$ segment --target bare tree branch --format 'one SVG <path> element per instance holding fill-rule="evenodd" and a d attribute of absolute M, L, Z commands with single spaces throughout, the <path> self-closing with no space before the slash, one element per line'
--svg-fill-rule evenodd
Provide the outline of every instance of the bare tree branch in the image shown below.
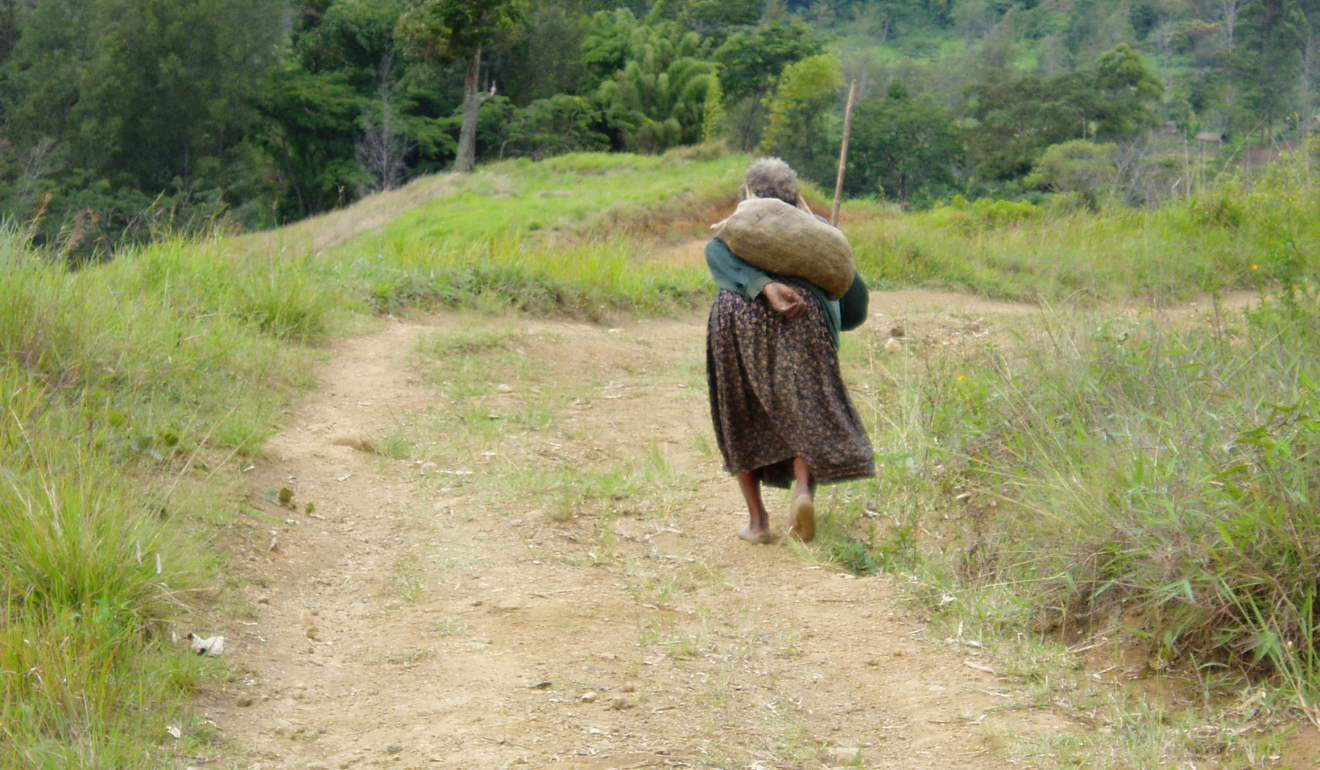
<path fill-rule="evenodd" d="M 395 188 L 402 182 L 406 171 L 405 158 L 413 146 L 412 141 L 398 129 L 398 118 L 394 104 L 394 94 L 390 79 L 392 68 L 392 56 L 387 56 L 380 68 L 377 94 L 379 110 L 368 108 L 363 117 L 363 135 L 356 147 L 357 160 L 361 168 L 371 178 L 371 183 L 363 186 L 362 193 L 376 193 Z"/>

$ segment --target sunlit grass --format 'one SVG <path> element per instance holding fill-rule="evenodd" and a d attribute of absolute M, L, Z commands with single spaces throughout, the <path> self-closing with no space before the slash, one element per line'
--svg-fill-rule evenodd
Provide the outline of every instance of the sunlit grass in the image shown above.
<path fill-rule="evenodd" d="M 301 273 L 258 261 L 230 261 L 215 242 L 167 242 L 120 255 L 115 262 L 71 273 L 12 239 L 0 239 L 0 719 L 0 765 L 8 767 L 157 767 L 162 757 L 197 749 L 199 736 L 186 713 L 189 690 L 203 673 L 199 660 L 175 643 L 181 623 L 211 591 L 218 554 L 201 545 L 219 516 L 197 498 L 215 491 L 204 479 L 259 447 L 294 388 L 305 381 L 309 356 L 289 341 L 314 339 L 325 333 L 329 306 Z M 267 295 L 277 312 L 251 314 L 248 288 L 264 284 L 278 290 Z M 171 745 L 164 754 L 143 746 Z M 178 741 L 164 730 L 176 726 Z"/>
<path fill-rule="evenodd" d="M 1252 185 L 1231 181 L 1151 211 L 1112 207 L 1101 212 L 1077 211 L 1067 206 L 996 201 L 957 202 L 910 215 L 865 202 L 848 204 L 844 220 L 862 271 L 875 288 L 922 284 L 962 289 L 993 297 L 1043 301 L 1058 305 L 1080 305 L 1132 297 L 1170 303 L 1203 292 L 1271 286 L 1288 279 L 1300 265 L 1316 266 L 1320 249 L 1320 219 L 1312 215 L 1320 203 L 1320 192 L 1313 184 L 1315 157 L 1303 152 L 1280 159 L 1264 179 Z"/>

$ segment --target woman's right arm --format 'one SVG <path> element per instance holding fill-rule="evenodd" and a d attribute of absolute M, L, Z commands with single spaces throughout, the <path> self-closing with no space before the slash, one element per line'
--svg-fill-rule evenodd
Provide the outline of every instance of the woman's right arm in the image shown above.
<path fill-rule="evenodd" d="M 718 236 L 706 246 L 705 254 L 708 266 L 718 286 L 754 300 L 763 293 L 769 305 L 778 312 L 794 320 L 806 314 L 808 306 L 798 292 L 788 285 L 775 281 L 765 272 L 736 256 Z"/>

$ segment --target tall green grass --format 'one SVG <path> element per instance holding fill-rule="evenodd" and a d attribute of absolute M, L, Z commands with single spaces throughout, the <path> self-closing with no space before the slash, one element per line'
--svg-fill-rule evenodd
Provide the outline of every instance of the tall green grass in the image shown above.
<path fill-rule="evenodd" d="M 203 584 L 204 571 L 185 534 L 170 527 L 118 478 L 117 463 L 81 454 L 28 458 L 26 462 L 9 460 L 0 476 L 0 720 L 6 740 L 0 742 L 0 767 L 156 767 L 160 762 L 142 749 L 171 741 L 165 725 L 185 722 L 181 707 L 201 671 L 200 661 L 170 645 L 163 623 L 178 617 L 189 592 Z M 78 453 L 64 442 L 44 442 L 43 452 Z"/>
<path fill-rule="evenodd" d="M 308 283 L 296 265 L 227 253 L 215 242 L 170 242 L 122 255 L 115 262 L 74 272 L 27 248 L 11 232 L 0 236 L 0 736 L 0 767 L 157 767 L 196 742 L 183 709 L 201 663 L 174 642 L 216 581 L 211 571 L 221 556 L 201 544 L 215 536 L 213 520 L 197 514 L 221 505 L 206 497 L 206 478 L 233 457 L 256 452 L 295 386 L 305 381 L 309 356 L 294 344 L 323 336 L 331 321 L 328 289 Z M 181 729 L 181 742 L 166 733 L 169 724 Z"/>
<path fill-rule="evenodd" d="M 961 355 L 919 358 L 900 373 L 899 417 L 881 432 L 911 447 L 905 462 L 890 464 L 895 483 L 918 489 L 924 504 L 956 519 L 959 548 L 926 555 L 968 598 L 967 609 L 1005 630 L 1026 625 L 1063 634 L 1122 629 L 1145 639 L 1158 656 L 1208 674 L 1226 668 L 1274 675 L 1313 719 L 1320 694 L 1320 657 L 1316 576 L 1320 573 L 1320 333 L 1320 303 L 1313 276 L 1307 287 L 1264 302 L 1249 312 L 1183 328 L 1162 325 L 1149 318 L 1049 317 L 1007 349 L 991 345 Z"/>
<path fill-rule="evenodd" d="M 484 242 L 507 237 L 522 238 L 541 231 L 555 231 L 562 234 L 620 235 L 646 233 L 705 205 L 735 199 L 747 161 L 744 156 L 712 152 L 675 152 L 662 156 L 586 153 L 562 156 L 535 163 L 524 158 L 486 166 L 476 174 L 455 180 L 453 193 L 409 210 L 383 226 L 367 240 L 380 245 L 411 241 L 455 245 Z"/>
<path fill-rule="evenodd" d="M 1320 188 L 1315 185 L 1320 146 L 1282 158 L 1259 180 L 1230 179 L 1152 211 L 1115 208 L 1099 212 L 1073 209 L 1064 197 L 1047 204 L 985 200 L 955 202 L 908 215 L 869 202 L 855 202 L 846 207 L 844 221 L 862 272 L 876 288 L 920 284 L 967 290 L 992 297 L 1074 304 L 1137 297 L 1168 302 L 1207 291 L 1267 287 L 1288 279 L 1300 259 L 1314 268 L 1320 247 Z"/>
<path fill-rule="evenodd" d="M 353 287 L 377 311 L 422 305 L 597 316 L 606 311 L 656 312 L 702 303 L 713 292 L 704 270 L 671 266 L 646 257 L 653 236 L 673 237 L 676 224 L 687 237 L 705 237 L 703 214 L 734 199 L 746 159 L 727 155 L 689 157 L 678 153 L 660 157 L 596 154 L 568 155 L 538 163 L 520 160 L 496 164 L 453 182 L 450 193 L 410 209 L 385 224 L 328 250 L 320 259 L 344 286 Z"/>
<path fill-rule="evenodd" d="M 341 267 L 345 282 L 362 287 L 369 305 L 379 311 L 392 311 L 408 307 L 457 307 L 498 312 L 512 311 L 535 314 L 564 314 L 596 318 L 607 312 L 663 312 L 704 302 L 711 292 L 705 269 L 658 264 L 639 253 L 639 244 L 619 237 L 588 240 L 569 249 L 509 238 L 458 248 L 436 247 L 422 239 L 398 243 L 390 254 L 374 260 L 357 258 Z"/>
<path fill-rule="evenodd" d="M 608 312 L 659 312 L 701 304 L 714 291 L 704 270 L 671 266 L 648 256 L 657 239 L 706 237 L 711 211 L 735 201 L 746 158 L 698 149 L 656 157 L 598 153 L 564 156 L 537 163 L 521 159 L 486 166 L 474 174 L 421 180 L 352 211 L 339 212 L 275 233 L 244 236 L 233 242 L 236 252 L 289 255 L 292 265 L 279 283 L 310 282 L 343 303 L 380 313 L 412 308 L 459 307 L 497 312 L 560 313 L 592 318 Z M 250 291 L 249 306 L 282 323 L 271 301 L 281 296 L 278 286 L 260 285 Z M 339 234 L 320 245 L 317 228 Z"/>

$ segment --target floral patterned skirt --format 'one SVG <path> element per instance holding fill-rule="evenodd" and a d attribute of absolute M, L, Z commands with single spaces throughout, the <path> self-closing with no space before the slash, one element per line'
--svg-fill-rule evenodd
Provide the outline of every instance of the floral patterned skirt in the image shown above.
<path fill-rule="evenodd" d="M 793 322 L 768 306 L 764 298 L 752 299 L 721 289 L 713 305 L 708 323 L 707 370 L 712 420 L 726 470 L 735 475 L 753 470 L 764 484 L 788 488 L 793 480 L 792 459 L 801 455 L 818 482 L 827 483 L 874 475 L 874 457 L 869 439 L 840 375 L 836 349 L 830 338 L 822 306 L 817 296 L 794 278 L 782 280 L 796 289 L 810 307 L 807 315 Z"/>

